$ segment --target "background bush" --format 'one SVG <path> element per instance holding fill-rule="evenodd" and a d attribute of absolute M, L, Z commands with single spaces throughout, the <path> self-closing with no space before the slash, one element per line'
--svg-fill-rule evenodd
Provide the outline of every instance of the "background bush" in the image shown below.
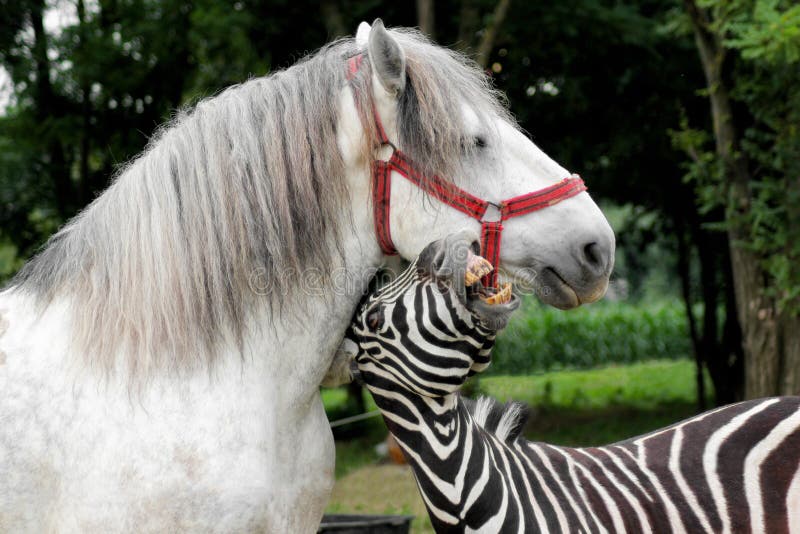
<path fill-rule="evenodd" d="M 688 357 L 691 353 L 690 339 L 687 332 L 687 322 L 683 306 L 678 300 L 666 299 L 650 303 L 642 301 L 636 305 L 622 302 L 601 302 L 566 312 L 543 306 L 531 298 L 525 298 L 521 309 L 498 339 L 490 372 L 494 374 L 526 374 L 570 368 L 586 368 L 615 364 L 624 364 L 657 359 L 678 359 Z"/>

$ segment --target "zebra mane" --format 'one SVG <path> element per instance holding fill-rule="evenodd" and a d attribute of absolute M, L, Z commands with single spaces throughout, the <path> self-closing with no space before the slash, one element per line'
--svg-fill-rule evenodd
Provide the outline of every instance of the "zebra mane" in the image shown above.
<path fill-rule="evenodd" d="M 512 401 L 501 403 L 493 398 L 482 396 L 477 401 L 463 397 L 461 399 L 476 423 L 485 430 L 495 436 L 500 440 L 510 444 L 517 440 L 520 436 L 529 416 L 529 412 L 527 406 L 520 402 Z"/>

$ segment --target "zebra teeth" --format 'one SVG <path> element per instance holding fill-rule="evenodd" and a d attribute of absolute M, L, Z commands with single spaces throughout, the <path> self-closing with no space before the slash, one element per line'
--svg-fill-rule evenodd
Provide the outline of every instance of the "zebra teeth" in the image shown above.
<path fill-rule="evenodd" d="M 512 297 L 511 283 L 506 283 L 501 290 L 494 294 L 488 297 L 480 297 L 484 302 L 490 305 L 504 304 L 510 302 Z"/>
<path fill-rule="evenodd" d="M 467 267 L 465 277 L 465 284 L 467 288 L 477 283 L 480 279 L 492 271 L 493 267 L 491 263 L 483 257 L 470 253 L 467 262 Z"/>

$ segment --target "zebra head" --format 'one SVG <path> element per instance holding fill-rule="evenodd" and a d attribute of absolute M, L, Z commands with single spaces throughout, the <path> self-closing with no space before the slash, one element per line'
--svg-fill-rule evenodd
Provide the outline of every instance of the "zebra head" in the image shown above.
<path fill-rule="evenodd" d="M 479 250 L 478 238 L 472 232 L 464 231 L 430 243 L 399 277 L 364 300 L 353 321 L 352 330 L 358 349 L 355 361 L 362 378 L 368 387 L 386 387 L 397 384 L 418 394 L 430 397 L 444 396 L 457 390 L 468 377 L 487 368 L 497 331 L 505 327 L 512 313 L 519 305 L 519 299 L 512 294 L 506 302 L 491 303 L 494 290 L 483 288 L 479 282 L 467 284 L 468 264 L 473 264 Z"/>

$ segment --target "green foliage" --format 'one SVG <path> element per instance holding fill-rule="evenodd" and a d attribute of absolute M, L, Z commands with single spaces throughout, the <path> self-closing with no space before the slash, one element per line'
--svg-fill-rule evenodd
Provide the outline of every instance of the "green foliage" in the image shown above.
<path fill-rule="evenodd" d="M 749 230 L 751 247 L 762 257 L 762 266 L 772 279 L 766 290 L 769 295 L 777 299 L 780 306 L 794 313 L 800 313 L 800 210 L 800 60 L 792 68 L 785 64 L 786 71 L 777 72 L 756 67 L 757 72 L 752 80 L 739 82 L 736 97 L 747 103 L 755 118 L 755 123 L 746 130 L 742 145 L 745 152 L 757 165 L 756 179 L 751 184 L 751 205 L 744 222 Z"/>
<path fill-rule="evenodd" d="M 754 2 L 737 2 L 747 7 L 752 6 L 752 10 L 739 15 L 725 25 L 731 37 L 726 40 L 728 48 L 740 50 L 743 58 L 747 60 L 764 60 L 776 64 L 790 64 L 800 62 L 800 5 L 779 0 L 762 0 Z"/>
<path fill-rule="evenodd" d="M 7 243 L 0 243 L 0 280 L 6 279 L 13 275 L 22 265 L 22 260 L 19 258 L 17 248 L 13 244 Z"/>
<path fill-rule="evenodd" d="M 20 0 L 16 6 L 14 24 L 0 31 L 0 65 L 9 73 L 13 86 L 13 103 L 0 120 L 0 220 L 4 239 L 14 242 L 23 258 L 29 256 L 56 228 L 94 198 L 108 183 L 116 167 L 143 149 L 153 131 L 179 105 L 190 76 L 188 17 L 192 6 L 183 0 L 130 0 L 94 3 L 81 1 L 59 4 L 62 17 L 71 12 L 76 18 L 55 32 L 44 23 L 49 6 L 42 0 Z"/>
<path fill-rule="evenodd" d="M 581 371 L 564 371 L 535 376 L 488 376 L 480 380 L 481 393 L 503 401 L 514 400 L 527 404 L 533 413 L 525 433 L 527 438 L 552 443 L 579 446 L 596 445 L 618 441 L 662 427 L 694 414 L 696 410 L 696 367 L 690 360 L 650 361 L 636 364 Z M 713 391 L 706 374 L 707 392 Z"/>
<path fill-rule="evenodd" d="M 718 193 L 724 188 L 722 169 L 719 160 L 714 152 L 713 139 L 707 130 L 690 128 L 686 114 L 681 117 L 679 129 L 668 129 L 667 133 L 670 137 L 673 147 L 688 155 L 689 159 L 680 164 L 684 172 L 683 180 L 692 187 L 696 195 L 695 201 L 701 214 L 705 215 L 717 208 L 724 207 L 724 197 Z"/>
<path fill-rule="evenodd" d="M 479 392 L 502 401 L 516 400 L 537 409 L 545 408 L 554 410 L 567 408 L 602 409 L 618 404 L 641 409 L 650 409 L 664 403 L 686 402 L 690 403 L 696 401 L 696 386 L 693 379 L 697 369 L 693 362 L 687 359 L 655 360 L 626 365 L 609 365 L 599 369 L 558 371 L 539 375 L 503 375 L 495 373 L 481 378 Z"/>
<path fill-rule="evenodd" d="M 614 270 L 609 292 L 610 299 L 623 299 L 633 304 L 654 299 L 656 300 L 680 298 L 679 284 L 675 282 L 675 266 L 676 260 L 674 246 L 669 236 L 668 224 L 661 212 L 633 204 L 617 205 L 602 201 L 600 206 L 616 235 L 616 248 Z"/>
<path fill-rule="evenodd" d="M 259 51 L 253 44 L 250 32 L 258 23 L 252 11 L 248 9 L 244 2 L 224 3 L 211 0 L 203 0 L 197 3 L 191 15 L 193 60 L 197 67 L 192 95 L 203 96 L 211 88 L 220 88 L 240 82 L 249 75 L 262 75 L 269 71 L 268 58 L 259 57 Z"/>
<path fill-rule="evenodd" d="M 490 374 L 526 374 L 566 368 L 586 368 L 614 364 L 623 364 L 655 359 L 684 358 L 691 352 L 687 331 L 684 309 L 676 300 L 636 306 L 623 303 L 603 302 L 565 312 L 543 307 L 532 300 L 526 298 L 521 309 L 498 339 Z"/>
<path fill-rule="evenodd" d="M 707 29 L 722 42 L 730 70 L 728 91 L 739 106 L 734 120 L 742 135 L 733 149 L 749 162 L 750 176 L 748 202 L 734 205 L 729 198 L 731 182 L 725 175 L 722 162 L 704 130 L 692 129 L 685 118 L 679 130 L 670 132 L 673 144 L 690 157 L 684 167 L 686 181 L 694 186 L 700 210 L 707 212 L 724 205 L 727 225 L 738 229 L 744 239 L 736 245 L 755 252 L 767 277 L 763 288 L 767 296 L 774 298 L 780 308 L 792 314 L 800 314 L 800 5 L 782 0 L 704 0 L 697 3 L 712 15 Z"/>

